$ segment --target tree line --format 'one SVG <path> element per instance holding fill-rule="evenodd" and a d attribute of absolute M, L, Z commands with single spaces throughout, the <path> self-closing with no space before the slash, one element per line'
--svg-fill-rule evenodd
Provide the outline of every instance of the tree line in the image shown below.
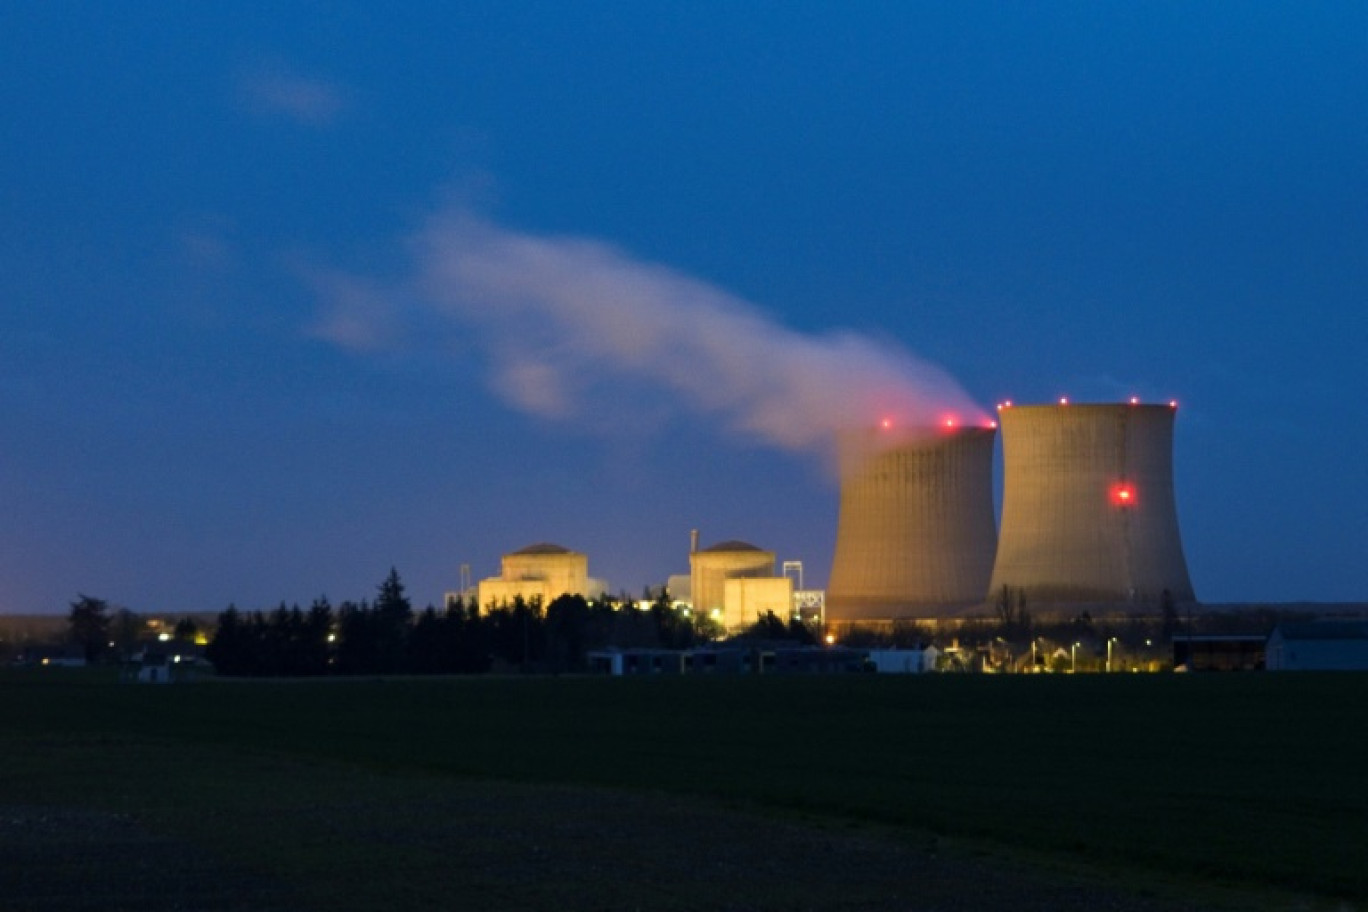
<path fill-rule="evenodd" d="M 242 612 L 232 606 L 220 614 L 206 655 L 220 674 L 240 676 L 295 676 L 395 674 L 473 674 L 497 671 L 575 672 L 587 669 L 587 653 L 604 647 L 688 649 L 718 639 L 724 631 L 714 621 L 676 609 L 663 591 L 644 612 L 628 600 L 563 594 L 544 606 L 539 599 L 516 598 L 506 605 L 480 607 L 475 598 L 453 600 L 442 609 L 414 611 L 397 572 L 393 568 L 371 601 L 345 602 L 334 608 L 324 597 L 304 609 L 282 605 L 271 611 Z M 749 634 L 769 638 L 813 638 L 802 625 L 786 624 L 771 615 L 757 623 Z"/>

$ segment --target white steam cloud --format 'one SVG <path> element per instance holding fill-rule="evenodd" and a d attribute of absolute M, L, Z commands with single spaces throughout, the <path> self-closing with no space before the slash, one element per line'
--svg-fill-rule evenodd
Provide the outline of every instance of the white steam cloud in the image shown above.
<path fill-rule="evenodd" d="M 730 431 L 786 449 L 831 452 L 838 432 L 891 420 L 904 427 L 940 425 L 949 417 L 966 422 L 986 422 L 984 413 L 946 372 L 891 345 L 845 331 L 811 336 L 784 327 L 744 300 L 666 267 L 639 261 L 611 245 L 587 239 L 542 237 L 510 231 L 463 209 L 436 216 L 412 241 L 415 276 L 393 295 L 431 313 L 477 335 L 491 362 L 493 389 L 515 407 L 547 419 L 580 422 L 606 412 L 647 410 L 653 393 L 720 422 Z M 353 282 L 367 293 L 342 293 L 348 283 L 335 278 L 317 285 L 331 307 L 316 330 L 342 345 L 365 345 L 364 323 L 373 318 L 377 335 L 392 331 L 394 304 L 381 304 L 369 283 Z"/>

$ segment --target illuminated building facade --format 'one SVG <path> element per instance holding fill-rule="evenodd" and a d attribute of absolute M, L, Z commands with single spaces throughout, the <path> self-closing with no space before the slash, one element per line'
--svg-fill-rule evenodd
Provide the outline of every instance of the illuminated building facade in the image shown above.
<path fill-rule="evenodd" d="M 992 494 L 992 461 L 996 427 L 947 426 L 903 431 L 887 426 L 843 436 L 841 443 L 841 492 L 836 546 L 826 599 L 826 619 L 837 622 L 939 615 L 982 602 L 992 569 L 997 537 Z"/>
<path fill-rule="evenodd" d="M 775 554 L 745 542 L 732 539 L 699 551 L 694 544 L 690 554 L 690 593 L 694 610 L 716 618 L 730 630 L 755 621 L 758 617 L 746 617 L 748 603 L 751 607 L 772 602 L 776 586 L 784 586 L 788 595 L 775 613 L 786 620 L 791 612 L 792 598 L 791 582 L 785 577 L 775 577 Z M 747 586 L 730 589 L 734 601 L 728 605 L 728 582 L 742 579 L 752 580 Z M 760 586 L 762 580 L 771 585 Z"/>
<path fill-rule="evenodd" d="M 1024 593 L 1027 603 L 1157 603 L 1166 591 L 1176 603 L 1195 600 L 1180 540 L 1173 481 L 1172 454 L 1176 404 L 1070 404 L 1063 399 L 1058 405 L 1000 406 L 1004 453 L 1004 498 L 997 554 L 986 596 L 992 601 L 1006 588 L 1012 593 Z"/>
<path fill-rule="evenodd" d="M 538 543 L 503 556 L 501 576 L 481 580 L 478 589 L 478 601 L 482 610 L 510 604 L 519 597 L 528 602 L 536 598 L 545 606 L 562 594 L 574 594 L 588 597 L 591 581 L 588 575 L 588 556 L 551 543 Z"/>

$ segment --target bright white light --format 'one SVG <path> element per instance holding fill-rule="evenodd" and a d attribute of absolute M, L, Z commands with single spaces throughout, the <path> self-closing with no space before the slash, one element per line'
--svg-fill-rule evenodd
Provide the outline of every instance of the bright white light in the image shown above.
<path fill-rule="evenodd" d="M 1139 404 L 1139 397 L 1133 396 L 1129 399 L 1130 404 L 1135 405 Z"/>
<path fill-rule="evenodd" d="M 1061 397 L 1059 400 L 1059 404 L 1062 406 L 1068 404 L 1068 397 Z"/>

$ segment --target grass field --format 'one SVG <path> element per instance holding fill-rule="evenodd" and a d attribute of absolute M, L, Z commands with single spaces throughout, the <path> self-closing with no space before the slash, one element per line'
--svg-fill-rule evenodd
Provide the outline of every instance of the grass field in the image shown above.
<path fill-rule="evenodd" d="M 0 771 L 1 851 L 48 838 L 71 841 L 84 819 L 128 857 L 108 874 L 135 879 L 146 866 L 177 865 L 204 908 L 266 908 L 284 885 L 292 899 L 281 907 L 379 908 L 410 891 L 408 908 L 552 908 L 566 880 L 596 869 L 592 858 L 631 851 L 633 827 L 660 817 L 680 826 L 679 857 L 693 864 L 710 838 L 744 856 L 748 842 L 782 840 L 793 858 L 843 857 L 850 870 L 834 887 L 844 899 L 869 886 L 871 899 L 808 907 L 877 908 L 887 890 L 877 849 L 843 840 L 853 831 L 969 856 L 986 852 L 1069 881 L 1082 869 L 1137 890 L 1159 888 L 1286 908 L 1292 895 L 1344 909 L 1368 894 L 1368 737 L 1368 675 L 973 676 L 637 679 L 501 678 L 206 683 L 166 687 L 116 684 L 96 671 L 49 670 L 0 675 Z M 516 903 L 482 873 L 540 841 L 588 853 L 542 885 L 525 883 Z M 468 904 L 424 905 L 423 880 L 458 849 L 466 866 L 458 876 Z M 650 860 L 637 860 L 635 876 L 615 868 L 583 887 L 650 890 Z M 750 871 L 714 871 L 736 896 L 766 856 L 756 846 Z M 29 890 L 31 908 L 77 908 L 73 896 Z M 660 908 L 721 908 L 713 893 L 654 904 Z M 35 870 L 70 874 L 49 852 Z M 840 834 L 842 840 L 807 846 L 813 832 Z M 627 842 L 616 850 L 599 847 L 610 831 Z M 0 855 L 0 875 L 26 876 Z M 414 830 L 395 836 L 396 814 Z M 567 832 L 543 834 L 549 818 Z"/>

